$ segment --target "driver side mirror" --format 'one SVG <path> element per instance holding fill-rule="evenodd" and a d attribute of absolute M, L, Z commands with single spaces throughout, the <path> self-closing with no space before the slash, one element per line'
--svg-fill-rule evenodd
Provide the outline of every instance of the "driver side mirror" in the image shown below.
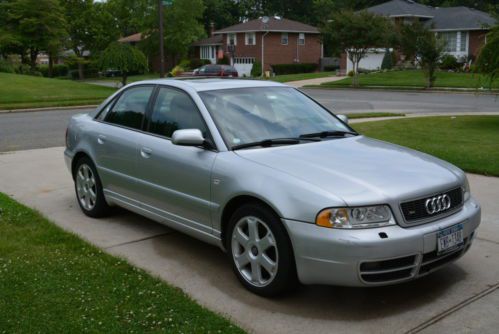
<path fill-rule="evenodd" d="M 173 133 L 172 138 L 172 142 L 174 145 L 185 146 L 203 146 L 206 142 L 201 131 L 198 129 L 183 129 L 181 130 L 177 130 Z"/>
<path fill-rule="evenodd" d="M 337 115 L 338 118 L 345 123 L 348 124 L 349 120 L 348 121 L 348 116 L 346 115 Z"/>

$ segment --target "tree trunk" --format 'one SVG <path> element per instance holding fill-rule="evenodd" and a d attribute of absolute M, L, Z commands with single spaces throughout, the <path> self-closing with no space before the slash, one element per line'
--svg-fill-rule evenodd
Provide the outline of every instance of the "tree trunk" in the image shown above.
<path fill-rule="evenodd" d="M 123 72 L 122 75 L 122 87 L 126 86 L 127 82 L 127 73 Z"/>
<path fill-rule="evenodd" d="M 31 72 L 35 72 L 36 70 L 36 63 L 38 55 L 38 51 L 36 50 L 30 50 L 30 66 Z"/>
<path fill-rule="evenodd" d="M 84 65 L 82 61 L 82 60 L 81 58 L 78 62 L 78 72 L 79 80 L 83 80 L 84 78 Z"/>
<path fill-rule="evenodd" d="M 48 73 L 48 77 L 52 78 L 53 76 L 53 56 L 52 52 L 49 52 L 49 56 Z"/>

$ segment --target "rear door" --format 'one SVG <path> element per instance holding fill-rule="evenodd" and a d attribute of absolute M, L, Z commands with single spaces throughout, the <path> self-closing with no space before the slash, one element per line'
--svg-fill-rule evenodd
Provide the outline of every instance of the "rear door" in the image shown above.
<path fill-rule="evenodd" d="M 174 131 L 181 129 L 199 129 L 206 138 L 211 138 L 207 127 L 195 103 L 187 93 L 177 88 L 162 86 L 158 90 L 155 102 L 151 104 L 151 115 L 147 117 L 146 133 L 139 134 L 139 144 L 138 167 L 140 199 L 146 209 L 151 212 L 188 229 L 194 229 L 211 234 L 211 227 L 210 210 L 212 205 L 210 200 L 211 170 L 218 152 L 200 147 L 175 146 L 170 139 Z"/>
<path fill-rule="evenodd" d="M 96 136 L 96 160 L 98 165 L 99 173 L 101 179 L 106 193 L 127 201 L 133 199 L 137 196 L 135 179 L 137 178 L 137 161 L 139 132 L 142 128 L 146 111 L 154 88 L 151 84 L 147 86 L 135 86 L 123 91 L 114 104 L 102 117 Z"/>

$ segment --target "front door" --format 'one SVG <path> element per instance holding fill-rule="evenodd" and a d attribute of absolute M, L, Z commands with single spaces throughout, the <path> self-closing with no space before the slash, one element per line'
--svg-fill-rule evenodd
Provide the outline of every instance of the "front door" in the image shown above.
<path fill-rule="evenodd" d="M 137 196 L 135 180 L 137 176 L 137 158 L 139 134 L 138 130 L 141 130 L 149 100 L 155 87 L 153 86 L 137 86 L 124 91 L 113 106 L 106 113 L 97 128 L 95 142 L 96 162 L 104 190 L 109 195 L 118 196 L 122 199 L 132 199 Z"/>
<path fill-rule="evenodd" d="M 189 95 L 185 92 L 176 88 L 160 87 L 156 99 L 152 106 L 151 114 L 147 118 L 146 133 L 141 133 L 139 141 L 138 168 L 140 197 L 145 209 L 171 222 L 211 234 L 211 226 L 210 211 L 212 205 L 210 199 L 211 170 L 217 153 L 200 147 L 189 147 L 173 145 L 170 139 L 174 131 L 181 129 L 200 129 L 204 135 L 206 139 L 209 135 L 207 127 L 197 107 Z"/>

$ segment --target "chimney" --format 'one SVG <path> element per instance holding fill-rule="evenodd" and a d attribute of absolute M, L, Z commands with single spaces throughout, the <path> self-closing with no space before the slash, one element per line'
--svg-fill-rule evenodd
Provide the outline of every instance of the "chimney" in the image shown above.
<path fill-rule="evenodd" d="M 213 36 L 214 36 L 215 29 L 215 25 L 212 21 L 210 24 L 210 35 Z"/>

